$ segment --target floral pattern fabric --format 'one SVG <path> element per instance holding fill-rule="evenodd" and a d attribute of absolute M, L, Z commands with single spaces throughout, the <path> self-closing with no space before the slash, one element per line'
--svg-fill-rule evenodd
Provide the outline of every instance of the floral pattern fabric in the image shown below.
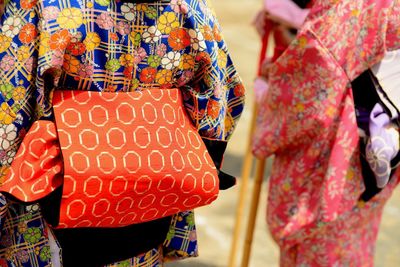
<path fill-rule="evenodd" d="M 206 0 L 185 0 L 157 1 L 153 3 L 137 4 L 133 2 L 116 0 L 82 0 L 60 1 L 32 0 L 11 0 L 7 3 L 1 21 L 0 44 L 0 183 L 7 171 L 24 136 L 34 120 L 38 118 L 52 118 L 51 107 L 51 89 L 58 87 L 82 90 L 117 92 L 137 90 L 166 90 L 170 88 L 180 88 L 184 97 L 185 107 L 201 135 L 206 138 L 225 141 L 229 139 L 243 109 L 244 89 L 241 81 L 231 60 L 215 15 Z M 38 210 L 29 212 L 17 204 L 6 200 L 5 196 L 0 196 L 1 226 L 0 257 L 6 266 L 51 266 L 51 259 L 40 256 L 43 249 L 49 246 L 44 231 L 46 227 Z M 193 211 L 175 215 L 172 221 L 170 231 L 163 247 L 127 261 L 131 266 L 156 266 L 160 260 L 151 260 L 155 254 L 157 259 L 166 256 L 164 260 L 198 255 Z M 31 235 L 38 236 L 35 240 L 27 238 L 17 229 L 20 224 L 26 224 L 28 229 L 38 229 Z M 18 257 L 20 253 L 28 255 L 25 263 Z"/>
<path fill-rule="evenodd" d="M 400 45 L 400 19 L 399 1 L 395 0 L 371 1 L 357 0 L 327 1 L 321 0 L 316 2 L 312 9 L 307 22 L 289 47 L 273 65 L 270 71 L 268 92 L 262 102 L 258 114 L 258 122 L 253 145 L 253 153 L 260 158 L 275 155 L 270 181 L 267 215 L 268 224 L 274 238 L 280 246 L 284 258 L 288 251 L 295 253 L 294 262 L 281 266 L 371 266 L 371 250 L 375 242 L 375 232 L 379 225 L 379 214 L 394 185 L 388 187 L 375 198 L 358 213 L 353 211 L 359 204 L 359 197 L 365 189 L 360 167 L 358 144 L 358 134 L 351 88 L 351 81 L 383 58 L 386 50 L 397 50 Z M 340 235 L 341 230 L 350 235 L 357 230 L 369 237 L 348 246 L 330 246 L 337 242 L 344 242 L 347 237 Z M 362 227 L 356 224 L 344 225 L 345 219 L 366 223 Z M 303 245 L 309 243 L 316 246 L 314 251 L 306 251 Z M 347 249 L 351 250 L 345 258 L 340 256 Z M 318 256 L 325 259 L 326 263 L 316 262 Z M 372 247 L 363 246 L 369 241 Z"/>
<path fill-rule="evenodd" d="M 0 257 L 0 266 L 20 266 L 24 267 L 51 266 L 52 259 L 51 246 L 49 242 L 49 232 L 43 219 L 38 211 L 40 206 L 34 205 L 25 206 L 12 204 L 11 202 L 6 203 L 3 197 L 0 201 L 1 208 L 0 212 L 1 216 L 1 220 Z"/>

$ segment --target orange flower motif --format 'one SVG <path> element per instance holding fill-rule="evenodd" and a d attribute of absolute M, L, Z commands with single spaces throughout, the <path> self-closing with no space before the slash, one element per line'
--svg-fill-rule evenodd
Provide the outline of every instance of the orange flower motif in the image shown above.
<path fill-rule="evenodd" d="M 4 182 L 5 178 L 7 175 L 10 169 L 10 167 L 8 166 L 1 166 L 0 169 L 0 187 Z"/>
<path fill-rule="evenodd" d="M 165 69 L 163 69 L 159 71 L 156 76 L 156 82 L 161 85 L 167 85 L 172 84 L 173 80 L 173 72 L 171 70 Z"/>
<path fill-rule="evenodd" d="M 110 38 L 114 41 L 118 41 L 119 39 L 117 34 L 115 33 L 110 33 Z"/>
<path fill-rule="evenodd" d="M 199 52 L 196 56 L 196 62 L 201 62 L 206 65 L 211 64 L 211 59 L 209 54 L 205 52 Z"/>
<path fill-rule="evenodd" d="M 21 8 L 24 9 L 30 9 L 32 8 L 36 5 L 37 1 L 38 0 L 21 0 L 20 5 L 21 3 Z"/>
<path fill-rule="evenodd" d="M 307 37 L 303 36 L 300 36 L 298 40 L 300 47 L 305 48 L 307 45 L 308 41 Z"/>
<path fill-rule="evenodd" d="M 213 30 L 214 39 L 218 42 L 222 41 L 222 36 L 220 31 L 216 25 L 214 25 Z"/>
<path fill-rule="evenodd" d="M 232 129 L 235 125 L 235 123 L 232 117 L 233 116 L 226 116 L 225 120 L 224 121 L 224 130 L 225 132 L 229 132 L 233 130 Z"/>
<path fill-rule="evenodd" d="M 125 67 L 133 67 L 134 65 L 134 56 L 131 54 L 122 54 L 120 58 L 119 59 L 120 64 Z"/>
<path fill-rule="evenodd" d="M 117 86 L 113 85 L 109 85 L 103 90 L 106 92 L 115 92 L 117 88 Z"/>
<path fill-rule="evenodd" d="M 75 57 L 69 54 L 65 54 L 64 57 L 63 68 L 67 73 L 71 73 L 75 74 L 78 73 L 80 65 L 80 61 Z"/>
<path fill-rule="evenodd" d="M 168 42 L 170 46 L 171 46 L 173 50 L 180 50 L 185 48 L 191 44 L 190 36 L 186 30 L 187 29 L 181 28 L 177 28 L 172 30 L 168 38 Z"/>
<path fill-rule="evenodd" d="M 208 116 L 209 116 L 213 119 L 217 119 L 219 115 L 220 111 L 220 105 L 218 101 L 211 99 L 210 99 L 207 106 L 207 112 Z"/>
<path fill-rule="evenodd" d="M 20 39 L 22 43 L 27 44 L 32 42 L 37 35 L 37 31 L 35 27 L 32 23 L 28 23 L 22 27 L 20 32 L 19 35 L 19 39 Z"/>
<path fill-rule="evenodd" d="M 359 16 L 360 12 L 361 13 L 359 9 L 355 9 L 351 11 L 351 15 L 355 17 Z"/>
<path fill-rule="evenodd" d="M 179 67 L 184 70 L 188 70 L 194 68 L 195 62 L 194 57 L 192 55 L 188 54 L 183 54 L 182 59 L 181 57 L 180 65 Z"/>
<path fill-rule="evenodd" d="M 69 44 L 71 37 L 71 36 L 68 30 L 64 29 L 58 31 L 52 35 L 51 34 L 50 41 L 50 48 L 53 50 L 65 50 Z"/>
<path fill-rule="evenodd" d="M 156 77 L 157 69 L 149 67 L 146 68 L 141 71 L 140 76 L 140 81 L 144 83 L 152 83 Z"/>
<path fill-rule="evenodd" d="M 205 25 L 201 27 L 200 30 L 202 33 L 205 39 L 205 40 L 209 41 L 213 41 L 214 39 L 213 31 L 212 30 L 210 26 L 206 25 Z"/>
<path fill-rule="evenodd" d="M 326 112 L 325 112 L 327 116 L 331 118 L 334 117 L 335 113 L 336 113 L 336 109 L 332 106 L 329 106 L 326 110 Z"/>

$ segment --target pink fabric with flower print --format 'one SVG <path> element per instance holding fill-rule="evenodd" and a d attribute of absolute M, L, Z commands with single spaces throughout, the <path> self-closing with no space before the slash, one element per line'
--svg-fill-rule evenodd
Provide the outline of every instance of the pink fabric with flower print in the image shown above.
<path fill-rule="evenodd" d="M 358 155 L 358 134 L 350 82 L 367 69 L 382 60 L 386 50 L 394 50 L 400 46 L 400 36 L 393 34 L 400 24 L 400 10 L 396 1 L 384 0 L 380 1 L 368 0 L 331 1 L 327 5 L 324 1 L 318 2 L 311 12 L 311 17 L 285 52 L 272 66 L 268 80 L 269 88 L 265 100 L 260 106 L 257 125 L 253 145 L 253 153 L 260 158 L 275 155 L 270 181 L 270 187 L 267 218 L 273 236 L 283 247 L 297 244 L 316 230 L 320 224 L 334 221 L 339 216 L 354 208 L 364 188 Z M 288 212 L 294 207 L 297 212 Z"/>

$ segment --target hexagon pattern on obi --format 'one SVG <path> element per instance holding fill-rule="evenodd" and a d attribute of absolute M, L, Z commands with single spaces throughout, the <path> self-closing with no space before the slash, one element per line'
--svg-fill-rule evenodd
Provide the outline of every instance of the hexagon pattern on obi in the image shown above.
<path fill-rule="evenodd" d="M 59 228 L 88 227 L 120 227 L 156 219 L 209 204 L 218 197 L 218 175 L 212 160 L 202 140 L 184 109 L 181 94 L 177 88 L 167 90 L 148 90 L 125 93 L 113 93 L 82 91 L 54 91 L 53 103 L 56 127 L 50 127 L 46 124 L 41 124 L 50 133 L 47 144 L 42 134 L 29 138 L 25 138 L 16 158 L 16 162 L 25 155 L 32 155 L 31 150 L 35 150 L 39 155 L 41 150 L 43 156 L 29 156 L 29 165 L 41 166 L 48 161 L 48 154 L 53 158 L 60 158 L 49 151 L 54 151 L 54 136 L 58 135 L 64 164 L 64 177 Z M 39 167 L 37 172 L 29 172 L 31 184 L 35 185 L 39 182 L 43 185 L 39 194 L 35 186 L 18 186 L 18 182 L 22 185 L 27 185 L 26 179 L 13 179 L 16 187 L 26 190 L 22 194 L 19 189 L 16 196 L 25 201 L 35 201 L 54 190 L 54 184 L 58 184 L 59 176 L 51 168 L 51 175 Z M 12 177 L 22 177 L 19 166 L 12 164 Z M 34 133 L 38 132 L 35 126 Z M 27 136 L 33 135 L 29 132 Z"/>
<path fill-rule="evenodd" d="M 0 192 L 5 192 L 12 195 L 23 202 L 31 202 L 36 201 L 46 196 L 62 185 L 63 181 L 62 177 L 63 165 L 55 124 L 51 121 L 43 120 L 38 120 L 33 123 L 31 127 L 20 146 L 9 171 L 6 176 L 1 187 Z"/>

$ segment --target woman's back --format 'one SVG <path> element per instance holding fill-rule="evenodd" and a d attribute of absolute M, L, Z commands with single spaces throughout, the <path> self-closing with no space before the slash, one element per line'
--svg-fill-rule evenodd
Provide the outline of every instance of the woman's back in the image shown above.
<path fill-rule="evenodd" d="M 204 0 L 187 0 L 155 1 L 151 3 L 141 3 L 101 0 L 92 1 L 86 0 L 55 1 L 51 0 L 14 0 L 7 4 L 2 20 L 0 35 L 0 127 L 8 133 L 0 137 L 0 178 L 6 175 L 21 142 L 35 118 L 52 118 L 50 91 L 58 87 L 79 90 L 106 91 L 111 92 L 141 90 L 167 90 L 171 88 L 180 88 L 184 96 L 184 104 L 201 136 L 213 140 L 225 142 L 230 136 L 243 109 L 244 93 L 243 85 L 230 59 L 217 22 L 211 10 Z M 0 195 L 0 209 L 1 235 L 10 242 L 0 244 L 0 258 L 29 267 L 39 261 L 43 266 L 52 261 L 47 253 L 49 246 L 55 247 L 48 239 L 49 232 L 38 210 L 11 202 Z M 193 214 L 189 211 L 173 216 L 163 251 L 156 247 L 137 261 L 154 261 L 155 266 L 163 256 L 172 258 L 198 255 Z M 103 243 L 97 242 L 101 246 L 116 246 L 117 241 Z M 27 232 L 37 234 L 34 239 L 28 237 Z M 29 255 L 29 259 L 16 256 L 20 254 Z"/>
<path fill-rule="evenodd" d="M 243 90 L 239 89 L 234 90 L 235 85 L 242 85 L 235 71 L 231 66 L 226 47 L 222 39 L 219 26 L 206 2 L 196 0 L 178 1 L 158 1 L 147 4 L 135 4 L 131 2 L 99 0 L 94 2 L 88 1 L 71 0 L 66 5 L 61 2 L 43 1 L 38 13 L 33 19 L 40 19 L 42 28 L 39 44 L 39 54 L 38 67 L 39 73 L 47 69 L 62 69 L 58 86 L 82 90 L 111 91 L 111 92 L 150 89 L 182 88 L 187 100 L 186 105 L 193 118 L 200 122 L 199 127 L 207 131 L 209 136 L 225 139 L 233 129 L 234 121 L 240 113 L 241 107 L 232 112 L 223 128 L 215 126 L 220 119 L 224 119 L 229 102 L 235 103 L 243 94 Z"/>

